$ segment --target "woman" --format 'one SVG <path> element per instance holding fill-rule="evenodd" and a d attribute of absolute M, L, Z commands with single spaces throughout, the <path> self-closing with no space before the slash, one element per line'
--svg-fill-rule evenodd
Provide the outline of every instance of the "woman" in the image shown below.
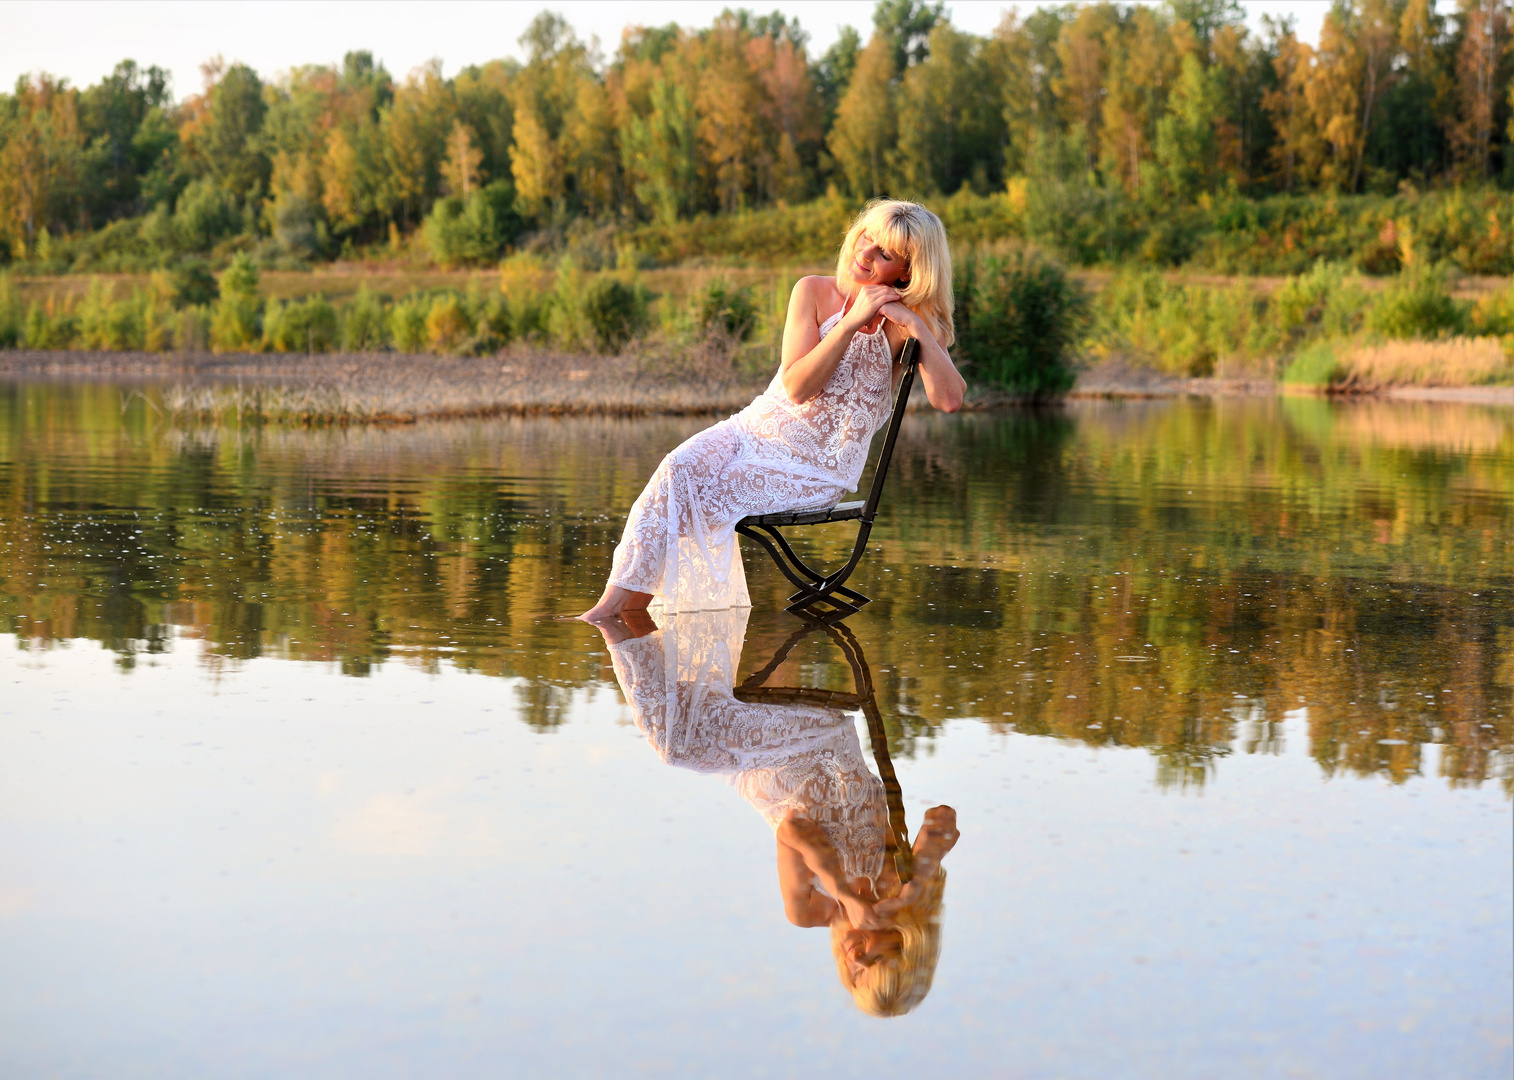
<path fill-rule="evenodd" d="M 841 246 L 835 277 L 805 276 L 794 287 L 787 313 L 781 367 L 766 391 L 742 412 L 687 440 L 665 458 L 632 508 L 603 596 L 579 618 L 596 623 L 648 607 L 656 597 L 666 613 L 750 605 L 733 526 L 746 515 L 833 506 L 858 484 L 872 435 L 887 421 L 904 343 L 911 337 L 920 342 L 920 377 L 932 406 L 950 413 L 960 408 L 965 384 L 946 351 L 954 339 L 950 256 L 944 228 L 936 215 L 915 203 L 876 200 L 857 217 Z"/>
<path fill-rule="evenodd" d="M 639 730 L 666 764 L 725 777 L 775 830 L 777 877 L 786 917 L 797 927 L 828 927 L 838 976 L 861 1010 L 877 1016 L 902 1016 L 929 993 L 940 954 L 942 901 L 946 874 L 940 863 L 958 840 L 955 811 L 946 805 L 927 810 L 913 845 L 913 877 L 902 884 L 896 867 L 883 783 L 867 766 L 853 720 L 837 708 L 807 704 L 768 704 L 737 700 L 732 688 L 742 649 L 748 610 L 743 608 L 682 614 L 640 635 L 620 634 L 614 624 L 601 624 L 617 677 Z"/>

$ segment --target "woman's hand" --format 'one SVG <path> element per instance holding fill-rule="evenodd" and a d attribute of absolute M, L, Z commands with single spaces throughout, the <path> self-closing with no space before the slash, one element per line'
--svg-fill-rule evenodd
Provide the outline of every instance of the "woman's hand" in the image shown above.
<path fill-rule="evenodd" d="M 854 928 L 864 930 L 879 930 L 888 928 L 891 924 L 875 910 L 873 905 L 855 893 L 848 890 L 845 895 L 838 899 L 849 921 Z"/>
<path fill-rule="evenodd" d="M 887 305 L 893 304 L 901 308 L 900 293 L 889 285 L 866 285 L 860 289 L 851 307 L 842 321 L 842 326 L 855 332 L 870 324 L 881 310 Z"/>
<path fill-rule="evenodd" d="M 879 310 L 883 316 L 903 329 L 910 337 L 921 339 L 929 334 L 929 330 L 924 321 L 918 314 L 896 299 L 882 305 Z"/>

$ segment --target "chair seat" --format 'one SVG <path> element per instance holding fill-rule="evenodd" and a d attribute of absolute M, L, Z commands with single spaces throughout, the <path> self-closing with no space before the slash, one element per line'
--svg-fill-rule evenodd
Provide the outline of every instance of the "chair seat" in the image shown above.
<path fill-rule="evenodd" d="M 782 512 L 744 517 L 736 526 L 771 526 L 804 525 L 824 523 L 859 519 L 866 505 L 865 501 L 845 502 L 828 509 Z"/>

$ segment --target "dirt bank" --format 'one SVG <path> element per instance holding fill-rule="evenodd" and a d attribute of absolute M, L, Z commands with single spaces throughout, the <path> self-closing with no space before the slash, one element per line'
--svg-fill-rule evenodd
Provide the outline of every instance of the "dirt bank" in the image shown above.
<path fill-rule="evenodd" d="M 517 414 L 721 414 L 740 410 L 766 385 L 767 375 L 737 378 L 719 357 L 582 356 L 522 349 L 480 359 L 390 353 L 297 355 L 281 354 L 140 353 L 93 351 L 0 351 L 0 380 L 65 379 L 165 385 L 175 389 L 180 409 L 193 413 L 260 410 L 270 419 L 406 422 L 422 419 Z M 1115 362 L 1082 371 L 1071 398 L 1139 398 L 1253 396 L 1284 392 L 1272 379 L 1177 377 Z M 1393 399 L 1514 405 L 1514 387 L 1399 387 L 1376 390 L 1372 396 Z M 1022 404 L 1023 398 L 973 386 L 964 407 L 975 411 Z M 926 407 L 919 383 L 910 407 Z"/>

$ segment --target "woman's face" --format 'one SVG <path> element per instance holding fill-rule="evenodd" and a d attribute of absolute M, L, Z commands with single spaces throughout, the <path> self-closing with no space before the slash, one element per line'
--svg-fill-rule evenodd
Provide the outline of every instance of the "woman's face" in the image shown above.
<path fill-rule="evenodd" d="M 859 285 L 893 285 L 908 272 L 908 261 L 902 253 L 886 249 L 873 240 L 865 228 L 858 237 L 853 256 L 853 264 L 850 270 L 851 275 Z"/>
<path fill-rule="evenodd" d="M 902 934 L 896 929 L 873 931 L 865 931 L 853 928 L 842 937 L 842 948 L 854 982 L 868 969 L 881 962 L 898 960 L 902 953 Z"/>

